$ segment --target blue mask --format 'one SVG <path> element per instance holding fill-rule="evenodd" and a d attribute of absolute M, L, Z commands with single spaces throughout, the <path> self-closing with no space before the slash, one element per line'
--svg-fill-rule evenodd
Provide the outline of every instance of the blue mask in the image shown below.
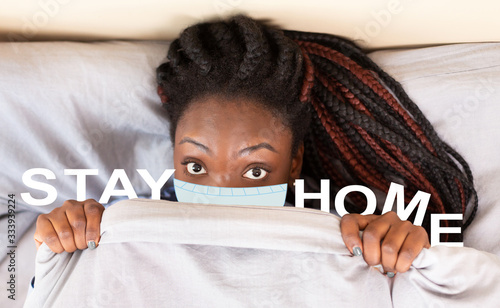
<path fill-rule="evenodd" d="M 287 184 L 274 185 L 270 186 L 246 187 L 223 187 L 199 185 L 182 181 L 174 178 L 174 187 L 177 199 L 180 202 L 210 204 L 233 205 L 254 205 L 277 206 L 283 206 L 285 203 L 287 188 Z"/>

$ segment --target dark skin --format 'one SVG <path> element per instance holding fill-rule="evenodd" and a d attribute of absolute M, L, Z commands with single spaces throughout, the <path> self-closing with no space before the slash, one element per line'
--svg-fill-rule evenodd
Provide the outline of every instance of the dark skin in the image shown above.
<path fill-rule="evenodd" d="M 193 102 L 180 119 L 176 130 L 174 151 L 175 177 L 180 180 L 203 185 L 227 187 L 245 187 L 273 185 L 287 183 L 291 185 L 300 176 L 304 151 L 302 143 L 296 153 L 292 153 L 292 131 L 283 125 L 280 119 L 252 100 L 244 99 L 227 100 L 219 97 L 207 97 Z M 382 215 L 367 215 L 349 214 L 342 217 L 340 226 L 343 239 L 348 249 L 354 254 L 354 248 L 359 247 L 366 262 L 372 266 L 381 264 L 385 272 L 405 272 L 422 249 L 430 247 L 426 231 L 422 227 L 414 225 L 407 221 L 401 221 L 393 211 Z M 99 237 L 99 227 L 104 207 L 93 199 L 80 202 L 70 200 L 48 214 L 41 214 L 37 221 L 37 227 L 34 238 L 38 248 L 44 241 L 56 254 L 65 251 L 69 252 L 87 248 L 87 242 L 92 240 L 98 243 Z M 360 230 L 364 231 L 362 237 L 358 236 Z"/>
<path fill-rule="evenodd" d="M 292 140 L 292 132 L 277 123 L 276 119 L 270 112 L 262 112 L 262 106 L 246 102 L 223 104 L 223 99 L 209 98 L 198 103 L 191 105 L 180 120 L 176 130 L 174 152 L 175 177 L 184 181 L 203 185 L 227 187 L 247 187 L 273 185 L 287 183 L 291 185 L 300 174 L 304 149 L 302 145 L 293 158 L 291 154 Z M 277 129 L 266 129 L 274 124 Z M 201 116 L 210 113 L 210 117 Z"/>

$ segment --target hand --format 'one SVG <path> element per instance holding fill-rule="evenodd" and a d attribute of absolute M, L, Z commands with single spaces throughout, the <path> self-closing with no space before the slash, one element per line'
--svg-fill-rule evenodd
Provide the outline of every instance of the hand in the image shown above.
<path fill-rule="evenodd" d="M 364 258 L 368 265 L 373 266 L 381 264 L 385 272 L 389 277 L 393 277 L 396 272 L 404 272 L 408 270 L 413 261 L 418 255 L 423 248 L 429 248 L 430 246 L 427 233 L 423 227 L 413 225 L 410 221 L 401 221 L 395 212 L 391 211 L 383 215 L 371 215 L 349 214 L 343 216 L 341 220 L 341 231 L 343 240 L 348 249 L 356 256 L 355 247 L 359 247 Z M 359 230 L 364 230 L 362 237 L 362 241 L 359 235 Z"/>
<path fill-rule="evenodd" d="M 100 223 L 104 207 L 93 199 L 89 199 L 82 202 L 71 200 L 65 201 L 61 207 L 56 208 L 49 213 L 39 215 L 36 224 L 36 229 L 34 237 L 36 243 L 37 250 L 44 241 L 52 251 L 56 253 L 67 252 L 73 252 L 78 249 L 82 250 L 88 248 L 88 241 L 93 241 L 97 246 L 100 236 Z"/>

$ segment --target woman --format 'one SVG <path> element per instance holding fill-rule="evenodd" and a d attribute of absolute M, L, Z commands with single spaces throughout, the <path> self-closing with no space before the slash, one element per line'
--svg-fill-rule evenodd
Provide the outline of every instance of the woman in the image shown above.
<path fill-rule="evenodd" d="M 413 260 L 423 248 L 428 248 L 429 214 L 434 213 L 471 213 L 461 226 L 468 227 L 478 206 L 470 169 L 462 157 L 440 139 L 428 121 L 399 85 L 350 42 L 331 35 L 288 31 L 283 31 L 244 16 L 237 16 L 227 20 L 198 24 L 187 29 L 170 46 L 167 61 L 157 69 L 159 96 L 170 117 L 171 138 L 174 144 L 175 178 L 193 184 L 226 187 L 243 187 L 264 186 L 288 183 L 291 188 L 296 178 L 310 176 L 317 182 L 321 179 L 331 179 L 335 191 L 344 186 L 355 183 L 386 192 L 391 182 L 404 183 L 407 201 L 419 190 L 431 193 L 431 199 L 422 228 L 400 220 L 393 211 L 383 215 L 345 215 L 341 221 L 341 232 L 347 248 L 356 256 L 363 256 L 369 265 L 381 264 L 388 276 L 408 270 Z M 99 225 L 104 207 L 93 200 L 78 202 L 69 200 L 51 213 L 38 217 L 35 239 L 38 247 L 43 241 L 55 252 L 94 248 L 99 239 Z M 349 194 L 349 213 L 362 212 L 366 201 L 362 195 Z"/>

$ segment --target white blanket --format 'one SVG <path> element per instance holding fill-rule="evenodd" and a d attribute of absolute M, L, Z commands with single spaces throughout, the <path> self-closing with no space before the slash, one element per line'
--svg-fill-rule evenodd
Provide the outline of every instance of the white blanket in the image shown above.
<path fill-rule="evenodd" d="M 37 256 L 35 289 L 28 297 L 24 307 L 305 307 L 432 307 L 497 307 L 500 302 L 500 259 L 495 255 L 469 248 L 455 248 L 440 246 L 423 250 L 407 273 L 398 273 L 393 280 L 383 275 L 376 269 L 368 266 L 361 257 L 353 257 L 343 244 L 339 230 L 339 217 L 320 211 L 287 207 L 272 207 L 201 205 L 136 199 L 119 202 L 107 209 L 103 217 L 100 243 L 97 249 L 58 254 L 52 253 L 45 244 L 40 247 Z"/>

